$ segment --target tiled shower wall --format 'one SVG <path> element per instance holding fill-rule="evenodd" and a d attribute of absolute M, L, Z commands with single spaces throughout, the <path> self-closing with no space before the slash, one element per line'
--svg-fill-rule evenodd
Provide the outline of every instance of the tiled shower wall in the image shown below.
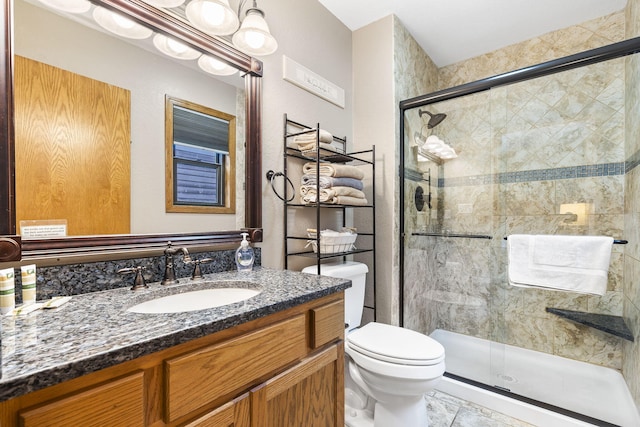
<path fill-rule="evenodd" d="M 513 288 L 506 283 L 506 252 L 503 237 L 512 234 L 552 234 L 605 235 L 620 239 L 624 238 L 624 58 L 497 89 L 491 93 L 494 164 L 498 173 L 494 178 L 494 210 L 493 269 L 492 295 L 493 313 L 499 313 L 494 323 L 493 340 L 618 369 L 622 367 L 621 340 L 605 333 L 561 319 L 545 311 L 547 306 L 595 313 L 622 315 L 622 300 L 623 246 L 614 246 L 607 290 L 603 297 L 544 290 Z M 576 217 L 565 212 L 579 213 Z"/>
<path fill-rule="evenodd" d="M 626 237 L 630 242 L 625 249 L 624 266 L 624 288 L 623 314 L 634 335 L 635 339 L 633 343 L 626 341 L 623 346 L 623 367 L 622 371 L 637 406 L 640 407 L 640 183 L 640 168 L 636 166 L 640 163 L 640 124 L 637 119 L 640 115 L 640 60 L 637 54 L 626 59 L 626 127 L 626 146 L 627 172 L 625 176 L 625 225 Z M 640 36 L 640 0 L 629 0 L 626 11 L 626 38 Z"/>

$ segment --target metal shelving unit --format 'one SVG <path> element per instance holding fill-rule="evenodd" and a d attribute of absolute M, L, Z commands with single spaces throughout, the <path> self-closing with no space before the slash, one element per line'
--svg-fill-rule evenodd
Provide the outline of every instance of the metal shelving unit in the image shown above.
<path fill-rule="evenodd" d="M 376 295 L 376 265 L 375 252 L 376 242 L 375 238 L 376 226 L 375 203 L 375 145 L 369 150 L 353 152 L 346 152 L 346 138 L 333 137 L 333 145 L 339 146 L 338 152 L 325 149 L 320 146 L 320 123 L 314 127 L 290 120 L 285 113 L 283 134 L 284 138 L 283 171 L 285 179 L 289 180 L 289 171 L 292 166 L 301 167 L 304 162 L 316 162 L 317 166 L 325 162 L 367 167 L 371 169 L 371 196 L 370 203 L 366 205 L 348 205 L 325 203 L 319 201 L 319 189 L 320 175 L 317 171 L 317 193 L 316 202 L 307 204 L 302 203 L 298 200 L 288 201 L 289 197 L 285 191 L 284 203 L 285 207 L 284 222 L 284 234 L 285 270 L 289 265 L 289 257 L 303 257 L 315 259 L 318 273 L 320 275 L 322 261 L 337 258 L 345 260 L 347 256 L 366 253 L 370 254 L 369 273 L 372 277 L 374 306 L 365 305 L 365 308 L 373 310 L 374 321 L 376 317 L 375 305 Z M 336 211 L 341 214 L 342 222 L 342 227 L 347 227 L 347 214 L 348 210 L 361 210 L 369 212 L 371 218 L 369 222 L 371 228 L 364 232 L 358 229 L 358 239 L 367 241 L 367 245 L 346 252 L 326 253 L 320 253 L 320 231 L 323 214 Z M 291 249 L 292 242 L 313 240 L 306 236 L 301 235 L 300 230 L 296 232 L 289 229 L 290 225 L 288 215 L 290 209 L 315 210 L 316 240 L 317 253 L 312 250 L 299 250 Z M 290 147 L 288 143 L 297 135 L 312 133 L 316 134 L 315 143 L 315 153 L 303 152 L 295 148 Z M 315 167 L 318 172 L 320 167 Z"/>

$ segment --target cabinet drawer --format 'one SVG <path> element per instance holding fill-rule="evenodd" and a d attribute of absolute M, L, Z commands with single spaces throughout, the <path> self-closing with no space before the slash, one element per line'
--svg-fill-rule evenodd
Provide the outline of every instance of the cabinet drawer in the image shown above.
<path fill-rule="evenodd" d="M 20 412 L 21 425 L 25 427 L 72 426 L 121 426 L 125 427 L 144 426 L 144 375 L 141 371 L 128 376 L 55 401 L 33 409 L 27 409 Z"/>
<path fill-rule="evenodd" d="M 311 316 L 311 326 L 312 330 L 311 337 L 311 347 L 316 348 L 335 340 L 343 337 L 344 333 L 344 307 L 343 300 L 339 300 L 310 310 Z"/>
<path fill-rule="evenodd" d="M 166 407 L 165 422 L 171 422 L 228 393 L 238 391 L 245 386 L 249 386 L 258 379 L 304 357 L 306 353 L 305 319 L 302 314 L 290 319 L 245 335 L 175 358 L 165 361 L 166 382 L 167 388 L 165 397 Z"/>
<path fill-rule="evenodd" d="M 250 407 L 249 394 L 247 393 L 225 404 L 187 424 L 183 427 L 250 427 Z"/>

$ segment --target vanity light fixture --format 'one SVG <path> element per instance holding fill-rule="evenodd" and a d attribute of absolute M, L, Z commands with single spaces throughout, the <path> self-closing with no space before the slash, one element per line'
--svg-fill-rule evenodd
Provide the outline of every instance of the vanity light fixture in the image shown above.
<path fill-rule="evenodd" d="M 197 28 L 211 35 L 226 35 L 231 34 L 236 31 L 239 25 L 239 18 L 231 8 L 229 4 L 228 0 L 193 0 L 186 6 L 185 13 L 188 20 Z"/>
<path fill-rule="evenodd" d="M 151 36 L 153 32 L 151 29 L 137 23 L 130 19 L 110 10 L 98 6 L 94 9 L 92 14 L 97 23 L 104 28 L 113 33 L 120 36 L 133 39 L 145 39 Z"/>
<path fill-rule="evenodd" d="M 62 11 L 70 13 L 79 14 L 89 11 L 92 5 L 91 1 L 85 0 L 41 0 L 39 1 L 49 7 Z"/>
<path fill-rule="evenodd" d="M 258 8 L 256 0 L 253 0 L 253 7 L 247 10 L 239 30 L 233 35 L 232 40 L 235 47 L 251 55 L 258 56 L 262 56 L 271 54 L 277 50 L 278 45 L 276 40 L 271 34 L 267 23 L 264 18 L 265 14 L 262 10 Z M 247 0 L 242 0 L 238 10 L 239 17 L 243 6 Z"/>
<path fill-rule="evenodd" d="M 276 51 L 278 46 L 277 42 L 271 34 L 263 11 L 257 7 L 257 0 L 252 0 L 253 5 L 246 10 L 244 20 L 240 23 L 241 14 L 248 0 L 240 0 L 236 14 L 230 6 L 229 0 L 191 0 L 185 8 L 184 13 L 188 21 L 196 28 L 210 35 L 217 36 L 231 35 L 233 45 L 238 49 L 252 56 L 261 56 L 268 55 Z M 153 5 L 157 0 L 143 0 Z M 159 0 L 164 2 L 169 0 Z"/>
<path fill-rule="evenodd" d="M 156 34 L 153 39 L 154 46 L 163 53 L 176 59 L 191 60 L 198 58 L 201 54 L 201 53 L 183 43 L 161 34 Z"/>
<path fill-rule="evenodd" d="M 200 68 L 204 71 L 211 74 L 215 75 L 226 76 L 235 74 L 238 70 L 236 68 L 232 67 L 217 59 L 205 54 L 203 54 L 197 61 Z"/>

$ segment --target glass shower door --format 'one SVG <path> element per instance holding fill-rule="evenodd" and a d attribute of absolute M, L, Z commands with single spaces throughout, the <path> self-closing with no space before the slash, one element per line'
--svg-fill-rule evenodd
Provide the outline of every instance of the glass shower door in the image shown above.
<path fill-rule="evenodd" d="M 470 96 L 440 102 L 405 111 L 404 182 L 404 252 L 403 256 L 404 304 L 404 326 L 430 335 L 443 344 L 447 353 L 447 370 L 449 374 L 493 385 L 492 359 L 501 360 L 498 348 L 492 348 L 490 340 L 496 333 L 494 290 L 495 251 L 501 249 L 494 232 L 495 184 L 493 180 L 495 164 L 492 134 L 492 115 L 489 91 Z M 453 149 L 458 157 L 440 156 L 429 149 L 435 137 Z M 434 125 L 433 117 L 441 118 Z"/>

